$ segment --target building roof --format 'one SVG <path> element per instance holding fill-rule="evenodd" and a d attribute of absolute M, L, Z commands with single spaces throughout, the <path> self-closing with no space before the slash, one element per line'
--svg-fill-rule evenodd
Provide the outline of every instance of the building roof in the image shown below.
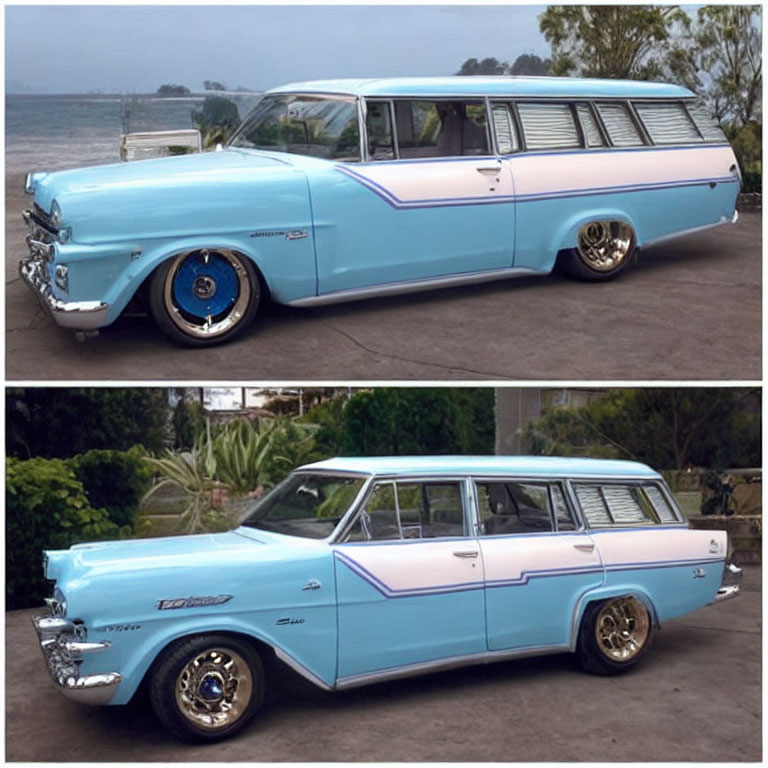
<path fill-rule="evenodd" d="M 417 457 L 398 456 L 394 457 L 338 457 L 306 465 L 300 468 L 304 470 L 348 471 L 370 474 L 409 474 L 413 475 L 428 474 L 440 474 L 515 475 L 529 477 L 625 477 L 658 479 L 660 475 L 645 464 L 629 461 L 577 458 L 526 456 L 423 456 Z"/>
<path fill-rule="evenodd" d="M 359 79 L 342 79 L 300 82 L 285 85 L 272 89 L 267 93 L 293 92 L 371 96 L 528 96 L 554 96 L 596 98 L 605 97 L 678 98 L 689 98 L 695 95 L 684 87 L 671 84 L 625 80 L 546 77 L 488 76 L 452 76 L 444 77 Z"/>

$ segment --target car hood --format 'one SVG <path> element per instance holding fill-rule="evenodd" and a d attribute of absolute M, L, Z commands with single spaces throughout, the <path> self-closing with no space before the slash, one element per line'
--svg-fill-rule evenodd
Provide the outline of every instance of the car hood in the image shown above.
<path fill-rule="evenodd" d="M 58 581 L 69 581 L 102 574 L 110 574 L 129 571 L 164 571 L 178 567 L 220 568 L 233 563 L 289 558 L 293 549 L 301 551 L 307 547 L 303 540 L 245 528 L 240 528 L 231 532 L 146 539 L 94 542 L 75 545 L 67 550 L 49 550 L 44 553 L 46 578 Z"/>
<path fill-rule="evenodd" d="M 290 160 L 267 153 L 230 149 L 224 151 L 176 156 L 50 172 L 32 173 L 29 180 L 34 189 L 35 202 L 48 213 L 54 198 L 59 201 L 73 195 L 87 195 L 95 191 L 103 192 L 113 189 L 127 190 L 133 188 L 161 187 L 189 183 L 203 183 L 210 178 L 222 179 L 230 175 L 240 176 L 244 172 L 268 172 L 292 167 Z"/>

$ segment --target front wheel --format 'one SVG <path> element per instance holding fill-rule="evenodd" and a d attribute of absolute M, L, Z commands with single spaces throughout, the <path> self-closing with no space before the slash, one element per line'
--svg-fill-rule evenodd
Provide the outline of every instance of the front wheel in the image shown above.
<path fill-rule="evenodd" d="M 205 742 L 215 741 L 232 735 L 242 729 L 255 714 L 263 702 L 265 689 L 263 665 L 257 652 L 250 644 L 237 638 L 218 635 L 202 635 L 177 642 L 164 651 L 154 668 L 150 686 L 151 707 L 165 727 L 178 737 L 188 741 Z"/>
<path fill-rule="evenodd" d="M 647 651 L 651 641 L 652 623 L 648 609 L 639 599 L 629 596 L 589 604 L 584 613 L 580 627 L 576 653 L 582 668 L 591 673 L 606 675 L 622 673 L 633 667 Z"/>
<path fill-rule="evenodd" d="M 593 221 L 585 224 L 579 229 L 576 248 L 561 253 L 561 263 L 564 270 L 568 275 L 579 280 L 590 281 L 602 281 L 615 278 L 628 266 L 636 249 L 636 239 L 632 227 L 623 221 Z"/>
<path fill-rule="evenodd" d="M 193 346 L 206 346 L 229 340 L 244 329 L 256 314 L 260 300 L 260 280 L 250 259 L 228 249 L 201 249 L 180 254 L 160 265 L 152 277 L 150 287 L 150 311 L 161 330 L 175 340 Z"/>

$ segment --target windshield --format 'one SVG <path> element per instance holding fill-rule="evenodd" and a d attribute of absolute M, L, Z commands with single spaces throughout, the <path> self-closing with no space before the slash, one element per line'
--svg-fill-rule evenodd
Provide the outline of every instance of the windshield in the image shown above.
<path fill-rule="evenodd" d="M 329 536 L 357 496 L 365 482 L 365 477 L 349 476 L 313 475 L 305 472 L 291 475 L 279 484 L 258 503 L 244 518 L 240 524 L 258 529 L 307 538 L 322 539 Z"/>
<path fill-rule="evenodd" d="M 356 101 L 300 95 L 277 94 L 264 97 L 238 130 L 228 146 L 283 152 L 335 160 L 356 161 L 360 160 L 360 144 Z"/>

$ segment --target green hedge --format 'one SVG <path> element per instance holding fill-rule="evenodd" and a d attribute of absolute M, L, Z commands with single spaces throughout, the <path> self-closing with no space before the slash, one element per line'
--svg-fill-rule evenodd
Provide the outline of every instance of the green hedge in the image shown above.
<path fill-rule="evenodd" d="M 118 526 L 110 521 L 106 509 L 94 509 L 86 496 L 82 484 L 76 477 L 72 466 L 64 460 L 36 458 L 23 461 L 9 457 L 6 461 L 6 609 L 13 609 L 40 605 L 44 597 L 50 594 L 50 587 L 43 577 L 42 564 L 42 552 L 46 549 L 62 549 L 83 541 L 115 538 L 120 532 Z"/>

